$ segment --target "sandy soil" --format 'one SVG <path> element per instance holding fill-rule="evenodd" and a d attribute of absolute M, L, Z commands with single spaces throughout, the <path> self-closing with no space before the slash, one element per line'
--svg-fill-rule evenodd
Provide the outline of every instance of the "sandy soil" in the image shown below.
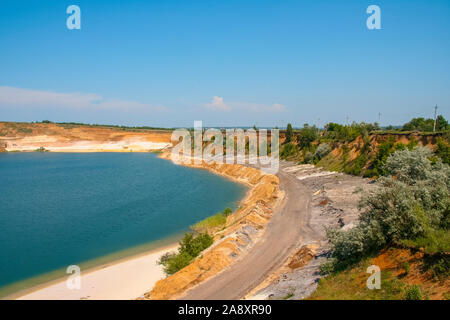
<path fill-rule="evenodd" d="M 161 255 L 169 251 L 175 251 L 178 245 L 173 244 L 144 254 L 90 270 L 85 273 L 81 272 L 81 289 L 67 289 L 67 279 L 62 279 L 45 287 L 17 298 L 19 300 L 78 300 L 82 299 L 97 300 L 124 300 L 135 299 L 141 296 L 152 288 L 157 281 L 165 277 L 162 267 L 156 263 Z"/>
<path fill-rule="evenodd" d="M 43 136 L 36 136 L 34 137 L 26 137 L 7 144 L 6 151 L 34 151 L 40 148 L 43 148 L 48 151 L 57 152 L 147 152 L 151 150 L 160 150 L 171 146 L 172 143 L 147 141 L 142 138 L 135 137 L 128 139 L 113 142 L 91 141 L 86 141 L 64 142 L 58 141 L 51 137 Z"/>
<path fill-rule="evenodd" d="M 40 148 L 50 151 L 59 152 L 144 152 L 152 150 L 160 150 L 171 146 L 171 130 L 125 130 L 118 128 L 86 126 L 66 125 L 36 123 L 32 124 L 28 123 L 14 123 L 0 122 L 0 147 L 7 151 L 34 151 Z"/>

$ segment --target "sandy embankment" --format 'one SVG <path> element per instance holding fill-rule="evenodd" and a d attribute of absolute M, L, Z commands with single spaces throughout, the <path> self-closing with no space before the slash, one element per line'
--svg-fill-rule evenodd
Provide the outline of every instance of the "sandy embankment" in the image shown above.
<path fill-rule="evenodd" d="M 174 299 L 182 295 L 189 289 L 226 269 L 238 258 L 248 251 L 262 235 L 264 228 L 271 218 L 274 208 L 280 203 L 284 195 L 279 189 L 279 179 L 275 175 L 266 174 L 259 170 L 238 164 L 208 164 L 204 162 L 198 165 L 191 162 L 188 166 L 205 169 L 217 174 L 227 177 L 251 187 L 245 199 L 241 202 L 238 210 L 227 218 L 226 228 L 214 234 L 215 242 L 211 247 L 207 249 L 195 260 L 189 265 L 171 276 L 157 282 L 152 290 L 144 296 L 148 299 Z M 170 153 L 166 152 L 159 156 L 170 160 Z"/>
<path fill-rule="evenodd" d="M 171 146 L 171 130 L 137 130 L 95 126 L 35 123 L 31 124 L 27 123 L 14 123 L 0 122 L 0 147 L 6 151 L 34 151 L 41 148 L 49 151 L 60 152 L 147 152 L 153 150 L 159 150 Z"/>
<path fill-rule="evenodd" d="M 171 143 L 165 142 L 157 142 L 149 141 L 142 137 L 131 137 L 123 140 L 115 141 L 91 141 L 87 140 L 83 141 L 78 141 L 64 142 L 54 137 L 44 136 L 39 136 L 25 137 L 21 139 L 13 140 L 7 144 L 6 151 L 34 151 L 40 148 L 53 152 L 146 152 L 154 150 L 160 150 L 171 146 Z"/>
<path fill-rule="evenodd" d="M 151 289 L 157 281 L 165 277 L 162 266 L 157 264 L 160 256 L 169 251 L 175 251 L 178 245 L 174 244 L 169 246 L 107 265 L 101 266 L 85 272 L 81 271 L 81 289 L 68 289 L 66 282 L 68 278 L 55 281 L 49 285 L 37 290 L 19 297 L 18 300 L 78 300 L 82 299 L 97 300 L 126 300 L 135 299 Z"/>

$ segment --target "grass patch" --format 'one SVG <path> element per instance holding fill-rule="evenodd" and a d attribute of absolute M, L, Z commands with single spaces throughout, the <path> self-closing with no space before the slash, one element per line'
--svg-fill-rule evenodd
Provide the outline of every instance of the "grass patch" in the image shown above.
<path fill-rule="evenodd" d="M 438 229 L 440 230 L 430 230 L 425 236 L 421 237 L 411 240 L 403 240 L 399 242 L 404 245 L 411 248 L 417 248 L 415 249 L 423 248 L 425 253 L 432 254 L 443 252 L 450 252 L 450 230 Z"/>
<path fill-rule="evenodd" d="M 332 154 L 328 154 L 328 155 L 321 159 L 316 165 L 330 171 L 342 172 L 344 169 L 344 161 L 343 161 L 341 156 L 333 156 Z"/>
<path fill-rule="evenodd" d="M 197 223 L 190 228 L 195 231 L 200 232 L 203 230 L 222 227 L 223 226 L 225 226 L 226 222 L 226 218 L 222 213 L 218 213 L 215 215 L 207 218 Z"/>
<path fill-rule="evenodd" d="M 282 300 L 287 300 L 293 297 L 294 295 L 294 293 L 290 292 L 292 293 L 288 293 L 284 298 L 283 296 Z"/>
<path fill-rule="evenodd" d="M 324 278 L 320 279 L 319 284 L 316 290 L 308 299 L 317 300 L 399 300 L 404 299 L 404 283 L 392 276 L 390 272 L 386 271 L 381 271 L 381 289 L 377 289 L 369 290 L 365 284 L 369 276 L 365 271 L 370 264 L 370 259 L 365 259 L 359 263 L 353 268 L 334 273 Z"/>
<path fill-rule="evenodd" d="M 422 300 L 422 291 L 419 285 L 411 285 L 407 287 L 406 288 L 405 290 L 406 300 Z"/>
<path fill-rule="evenodd" d="M 192 230 L 199 233 L 203 233 L 213 229 L 219 229 L 224 228 L 226 224 L 227 216 L 231 214 L 232 212 L 231 208 L 227 208 L 222 212 L 220 212 L 201 221 L 197 223 L 192 226 L 191 227 Z"/>

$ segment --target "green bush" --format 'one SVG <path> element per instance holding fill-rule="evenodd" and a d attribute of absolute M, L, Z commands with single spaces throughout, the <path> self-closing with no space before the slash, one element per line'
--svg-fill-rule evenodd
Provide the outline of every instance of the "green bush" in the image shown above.
<path fill-rule="evenodd" d="M 160 263 L 164 265 L 164 271 L 167 275 L 171 275 L 182 269 L 190 264 L 190 263 L 193 259 L 193 257 L 188 254 L 189 253 L 183 252 L 176 255 L 169 259 L 164 263 Z"/>
<path fill-rule="evenodd" d="M 223 214 L 225 217 L 229 216 L 232 212 L 232 211 L 228 206 L 223 212 Z"/>
<path fill-rule="evenodd" d="M 381 176 L 385 174 L 385 172 L 383 168 L 386 161 L 389 155 L 393 152 L 395 143 L 395 139 L 390 138 L 386 141 L 383 142 L 379 145 L 377 153 L 371 167 L 371 171 L 373 174 L 373 176 Z"/>
<path fill-rule="evenodd" d="M 443 162 L 450 165 L 450 146 L 441 139 L 438 139 L 437 142 L 437 147 L 435 153 L 438 156 L 442 159 L 442 163 Z"/>
<path fill-rule="evenodd" d="M 314 154 L 308 151 L 306 151 L 304 155 L 303 163 L 308 164 L 309 164 L 313 163 L 314 159 Z"/>
<path fill-rule="evenodd" d="M 425 260 L 424 266 L 426 270 L 431 270 L 431 272 L 435 278 L 444 281 L 450 278 L 450 256 L 445 253 L 441 253 L 443 254 L 437 254 L 430 256 L 426 257 Z"/>
<path fill-rule="evenodd" d="M 47 150 L 43 147 L 39 147 L 39 148 L 34 151 L 37 152 L 46 152 L 49 150 Z"/>
<path fill-rule="evenodd" d="M 320 160 L 326 156 L 331 152 L 331 147 L 326 143 L 321 143 L 317 148 L 315 154 L 315 158 L 318 160 Z"/>
<path fill-rule="evenodd" d="M 408 262 L 404 262 L 402 265 L 403 269 L 404 269 L 406 274 L 409 274 L 410 270 L 410 266 Z"/>
<path fill-rule="evenodd" d="M 448 213 L 450 205 L 450 170 L 449 166 L 439 161 L 434 164 L 427 158 L 432 155 L 430 150 L 423 148 L 416 148 L 412 150 L 405 149 L 398 151 L 388 157 L 384 169 L 388 176 L 379 179 L 379 187 L 374 189 L 369 193 L 364 194 L 360 201 L 359 206 L 362 211 L 358 225 L 349 231 L 333 230 L 327 230 L 327 236 L 331 246 L 331 253 L 338 263 L 352 262 L 393 242 L 412 241 L 424 238 L 436 247 L 438 251 L 447 249 L 444 244 L 448 232 L 440 231 L 444 220 L 448 220 Z M 439 241 L 434 235 L 440 234 L 443 241 Z"/>
<path fill-rule="evenodd" d="M 406 300 L 421 300 L 422 298 L 422 294 L 421 289 L 419 285 L 412 285 L 405 288 L 405 296 Z"/>
<path fill-rule="evenodd" d="M 418 237 L 414 239 L 410 239 L 402 240 L 401 243 L 409 247 L 418 248 L 416 249 L 423 248 L 425 252 L 429 254 L 433 254 L 441 252 L 450 252 L 450 230 L 439 229 L 437 230 L 429 230 L 422 236 Z"/>
<path fill-rule="evenodd" d="M 320 275 L 324 276 L 330 274 L 334 272 L 336 268 L 335 261 L 336 260 L 331 259 L 330 260 L 323 263 L 319 266 L 319 271 Z"/>
<path fill-rule="evenodd" d="M 280 153 L 280 157 L 283 159 L 287 159 L 292 157 L 296 157 L 299 153 L 299 147 L 292 143 L 287 143 L 282 146 Z"/>
<path fill-rule="evenodd" d="M 213 242 L 213 238 L 209 234 L 205 233 L 200 234 L 196 236 L 192 233 L 185 233 L 184 237 L 179 243 L 180 246 L 177 254 L 171 253 L 167 253 L 162 256 L 158 262 L 160 264 L 164 266 L 164 272 L 168 275 L 173 274 L 182 269 L 191 263 L 202 251 L 211 246 Z"/>
<path fill-rule="evenodd" d="M 213 242 L 213 238 L 207 233 L 202 233 L 196 236 L 192 233 L 186 233 L 184 237 L 180 242 L 180 246 L 179 251 L 181 253 L 186 253 L 193 257 L 197 257 L 199 253 L 210 246 Z"/>

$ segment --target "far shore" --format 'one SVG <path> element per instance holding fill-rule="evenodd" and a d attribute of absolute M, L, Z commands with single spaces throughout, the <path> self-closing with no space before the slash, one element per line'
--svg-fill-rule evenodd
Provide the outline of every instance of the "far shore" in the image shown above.
<path fill-rule="evenodd" d="M 66 282 L 70 275 L 12 295 L 6 299 L 27 300 L 131 300 L 139 298 L 146 292 L 152 289 L 155 283 L 159 280 L 165 277 L 162 266 L 157 263 L 160 257 L 165 253 L 169 251 L 174 251 L 178 248 L 178 244 L 174 243 L 143 253 L 125 258 L 106 264 L 91 268 L 86 271 L 81 270 L 81 289 L 68 289 Z"/>

